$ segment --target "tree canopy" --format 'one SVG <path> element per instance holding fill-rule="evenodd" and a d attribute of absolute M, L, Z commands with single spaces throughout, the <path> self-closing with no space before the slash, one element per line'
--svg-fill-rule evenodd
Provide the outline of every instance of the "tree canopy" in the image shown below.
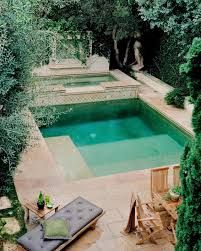
<path fill-rule="evenodd" d="M 180 42 L 182 46 L 189 47 L 194 37 L 201 35 L 201 29 L 200 31 L 201 21 L 201 8 L 199 0 L 171 0 L 173 1 L 165 0 L 155 0 L 151 1 L 141 0 L 136 0 L 140 7 L 139 9 L 142 19 L 148 21 L 152 28 L 156 26 L 160 28 L 165 32 L 174 34 Z"/>
<path fill-rule="evenodd" d="M 176 248 L 177 251 L 186 251 L 191 250 L 196 251 L 201 249 L 201 192 L 200 194 L 201 188 L 201 142 L 201 85 L 201 38 L 195 38 L 186 56 L 186 63 L 182 64 L 180 69 L 182 74 L 185 74 L 187 77 L 187 85 L 189 86 L 191 97 L 195 105 L 193 113 L 192 122 L 195 134 L 195 139 L 193 139 L 192 143 L 186 146 L 182 159 L 181 164 L 181 171 L 182 193 L 182 204 L 179 209 L 179 218 L 177 226 L 177 234 L 178 240 Z"/>
<path fill-rule="evenodd" d="M 29 16 L 26 16 L 29 6 L 26 1 L 20 0 L 15 1 L 1 1 L 0 30 L 0 35 L 1 39 L 0 46 L 1 51 L 0 56 L 0 61 L 1 65 L 0 72 L 0 103 L 1 107 L 0 116 L 0 129 L 1 133 L 0 142 L 0 152 L 1 158 L 5 163 L 9 162 L 10 167 L 14 165 L 18 157 L 18 153 L 22 150 L 26 142 L 29 129 L 27 122 L 24 109 L 26 108 L 30 98 L 26 91 L 28 83 L 27 79 L 30 77 L 31 65 L 30 61 L 31 57 L 30 52 L 31 52 L 30 43 L 30 26 L 28 25 L 30 21 Z"/>
<path fill-rule="evenodd" d="M 1 190 L 6 184 L 7 180 L 15 168 L 20 156 L 20 154 L 30 141 L 32 128 L 29 116 L 29 108 L 33 105 L 34 97 L 37 95 L 34 91 L 34 86 L 32 82 L 32 70 L 36 62 L 35 55 L 38 46 L 36 45 L 37 27 L 33 19 L 33 14 L 31 2 L 26 0 L 2 0 L 0 6 L 0 87 L 0 130 L 1 134 L 0 139 L 0 176 Z"/>
<path fill-rule="evenodd" d="M 39 17 L 45 28 L 46 28 L 60 32 L 68 31 L 69 32 L 77 32 L 82 33 L 88 31 L 93 31 L 93 39 L 95 46 L 95 53 L 101 54 L 110 57 L 111 47 L 112 46 L 115 52 L 117 62 L 120 67 L 124 62 L 125 64 L 127 54 L 120 60 L 119 53 L 120 55 L 118 42 L 124 39 L 128 40 L 127 48 L 130 44 L 130 40 L 136 32 L 141 32 L 144 24 L 142 20 L 139 17 L 137 9 L 137 5 L 130 1 L 126 0 L 118 0 L 114 1 L 100 0 L 64 1 L 44 0 L 35 5 L 35 12 Z M 48 1 L 48 7 L 46 10 L 45 8 Z"/>

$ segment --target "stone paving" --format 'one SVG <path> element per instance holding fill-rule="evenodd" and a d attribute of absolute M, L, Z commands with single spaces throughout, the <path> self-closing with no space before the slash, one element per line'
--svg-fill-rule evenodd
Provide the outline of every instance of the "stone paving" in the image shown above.
<path fill-rule="evenodd" d="M 21 228 L 20 229 L 20 225 L 18 221 L 15 217 L 11 217 L 11 215 L 13 215 L 12 211 L 11 211 L 7 213 L 7 216 L 3 217 L 1 217 L 2 222 L 5 222 L 5 226 L 4 224 L 3 227 L 0 232 L 0 234 L 7 234 L 11 236 L 19 232 Z M 7 196 L 2 196 L 4 197 L 0 197 L 0 211 L 2 210 L 6 210 L 12 208 L 11 202 Z M 8 242 L 3 242 L 3 251 L 16 251 L 16 245 Z M 0 249 L 2 248 L 2 244 L 0 241 Z"/>
<path fill-rule="evenodd" d="M 11 208 L 11 203 L 8 197 L 4 196 L 0 197 L 0 210 L 7 209 Z"/>
<path fill-rule="evenodd" d="M 125 235 L 121 233 L 126 224 L 129 212 L 130 198 L 132 192 L 139 193 L 145 200 L 150 199 L 150 170 L 134 171 L 128 173 L 124 173 L 103 177 L 96 177 L 74 181 L 66 181 L 64 173 L 58 166 L 41 135 L 38 144 L 33 146 L 29 151 L 24 152 L 22 159 L 15 176 L 15 184 L 18 195 L 22 205 L 28 200 L 36 200 L 40 190 L 49 195 L 54 199 L 54 203 L 59 203 L 61 207 L 76 197 L 81 196 L 91 201 L 104 209 L 106 213 L 99 221 L 97 227 L 94 231 L 89 231 L 84 234 L 70 246 L 64 250 L 77 251 L 133 251 L 137 250 L 152 251 L 170 251 L 175 250 L 173 246 L 167 239 L 158 239 L 158 245 L 154 245 L 149 243 L 139 246 L 135 245 L 136 241 L 135 234 Z M 193 131 L 190 123 L 191 114 L 186 112 L 185 110 L 181 110 L 165 105 L 163 97 L 160 93 L 156 92 L 149 86 L 143 84 L 141 88 L 140 98 L 141 98 L 168 116 L 178 124 L 182 124 L 189 133 Z M 27 225 L 29 229 L 33 227 L 32 223 Z"/>
<path fill-rule="evenodd" d="M 16 244 L 11 243 L 7 242 L 4 242 L 3 247 L 3 251 L 18 251 Z"/>
<path fill-rule="evenodd" d="M 4 220 L 6 223 L 2 231 L 4 233 L 8 233 L 6 234 L 12 235 L 20 231 L 20 226 L 18 221 L 17 221 L 15 217 L 6 217 L 1 219 Z"/>

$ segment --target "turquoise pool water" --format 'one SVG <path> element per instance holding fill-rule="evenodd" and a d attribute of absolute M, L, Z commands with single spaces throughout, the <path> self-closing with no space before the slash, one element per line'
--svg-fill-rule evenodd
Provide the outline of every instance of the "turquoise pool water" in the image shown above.
<path fill-rule="evenodd" d="M 66 87 L 75 87 L 90 86 L 94 86 L 98 85 L 102 82 L 107 82 L 114 81 L 117 79 L 110 74 L 101 74 L 99 75 L 82 75 L 62 76 L 64 77 L 58 76 L 60 77 L 45 78 L 37 79 L 44 84 L 48 84 L 55 85 L 61 84 Z"/>
<path fill-rule="evenodd" d="M 80 152 L 94 176 L 100 176 L 123 172 L 167 165 L 178 163 L 185 144 L 191 137 L 146 104 L 140 100 L 121 100 L 117 101 L 103 102 L 96 103 L 65 106 L 58 106 L 57 109 L 62 114 L 58 122 L 47 128 L 40 128 L 44 137 L 52 137 L 69 135 Z"/>

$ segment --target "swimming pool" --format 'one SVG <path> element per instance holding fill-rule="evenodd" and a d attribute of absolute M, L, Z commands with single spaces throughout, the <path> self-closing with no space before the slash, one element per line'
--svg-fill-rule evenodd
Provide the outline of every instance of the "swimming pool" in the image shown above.
<path fill-rule="evenodd" d="M 104 74 L 96 75 L 92 74 L 88 75 L 77 75 L 59 76 L 57 78 L 57 76 L 45 78 L 41 78 L 37 80 L 44 84 L 54 85 L 58 85 L 62 84 L 65 87 L 74 87 L 91 86 L 96 86 L 100 84 L 102 82 L 107 82 L 116 81 L 117 79 L 112 75 L 108 73 L 109 74 Z"/>
<path fill-rule="evenodd" d="M 131 99 L 127 100 L 123 100 L 83 104 L 79 104 L 67 106 L 56 106 L 57 110 L 62 113 L 59 121 L 50 127 L 46 128 L 41 128 L 42 135 L 46 138 L 62 136 L 70 136 L 70 137 L 88 166 L 93 176 L 102 176 L 116 173 L 155 167 L 179 163 L 181 153 L 186 142 L 191 139 L 191 136 L 171 122 L 148 105 L 139 99 Z"/>

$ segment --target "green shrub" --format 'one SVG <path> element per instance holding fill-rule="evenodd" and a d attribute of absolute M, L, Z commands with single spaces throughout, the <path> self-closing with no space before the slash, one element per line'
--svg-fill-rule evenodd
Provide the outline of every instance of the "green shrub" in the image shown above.
<path fill-rule="evenodd" d="M 180 72 L 186 76 L 188 80 L 188 85 L 190 92 L 192 101 L 194 102 L 195 106 L 193 113 L 192 122 L 194 130 L 196 134 L 195 138 L 192 143 L 186 146 L 181 163 L 181 172 L 182 194 L 183 199 L 182 204 L 179 208 L 179 216 L 177 226 L 177 242 L 176 251 L 197 251 L 201 250 L 201 157 L 200 159 L 201 153 L 201 76 L 201 38 L 197 38 L 193 40 L 192 45 L 187 54 L 186 59 L 186 63 L 181 66 Z"/>
<path fill-rule="evenodd" d="M 201 138 L 201 134 L 198 134 L 192 143 L 188 144 L 185 149 L 181 162 L 181 172 L 182 198 L 182 205 L 178 208 L 179 215 L 176 232 L 177 232 L 177 242 L 176 251 L 197 251 L 201 250 L 201 188 Z"/>
<path fill-rule="evenodd" d="M 189 89 L 192 100 L 192 101 L 196 102 L 197 99 L 201 93 L 201 37 L 199 38 L 194 38 L 192 45 L 189 50 L 185 58 L 186 58 L 186 63 L 182 64 L 180 68 L 180 73 L 186 77 L 187 81 L 187 85 Z"/>
<path fill-rule="evenodd" d="M 11 1 L 1 0 L 0 17 L 0 46 L 1 50 L 0 57 L 0 102 L 1 106 L 0 117 L 0 159 L 3 163 L 3 167 L 0 165 L 0 173 L 7 174 L 3 169 L 7 166 L 8 175 L 15 167 L 19 158 L 20 153 L 25 147 L 29 138 L 31 128 L 26 110 L 31 102 L 31 98 L 28 91 L 30 75 L 32 67 L 31 55 L 29 42 L 31 41 L 30 26 L 28 14 L 29 4 L 25 0 Z"/>
<path fill-rule="evenodd" d="M 168 105 L 173 105 L 178 108 L 184 108 L 185 95 L 186 96 L 188 92 L 189 91 L 185 88 L 175 88 L 174 90 L 170 92 L 166 95 L 165 100 Z"/>
<path fill-rule="evenodd" d="M 192 118 L 192 122 L 193 128 L 195 133 L 200 133 L 201 131 L 201 94 L 195 104 L 193 113 Z"/>

